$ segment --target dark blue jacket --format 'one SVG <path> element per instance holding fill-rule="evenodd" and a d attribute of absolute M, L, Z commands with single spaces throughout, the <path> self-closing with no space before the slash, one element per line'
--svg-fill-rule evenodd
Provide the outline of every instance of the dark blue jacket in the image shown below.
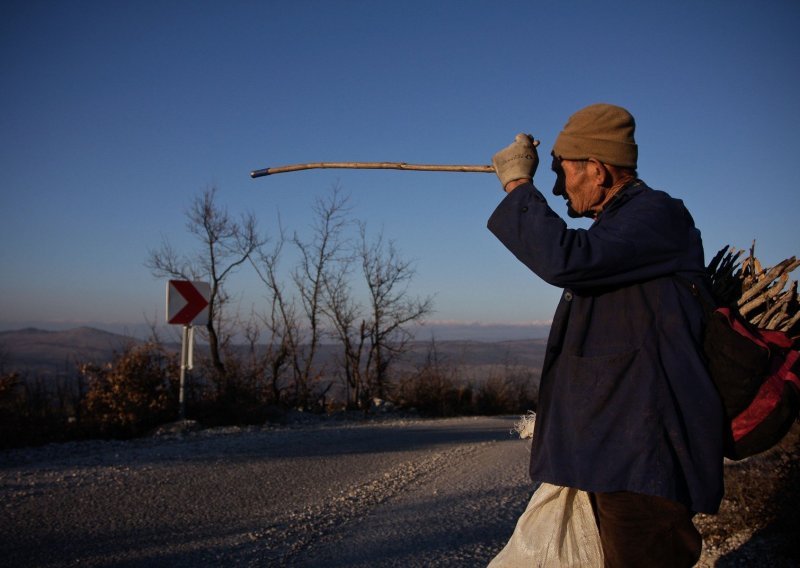
<path fill-rule="evenodd" d="M 513 191 L 498 205 L 487 226 L 518 259 L 545 281 L 564 290 L 553 320 L 541 380 L 530 468 L 532 479 L 594 492 L 629 491 L 660 496 L 684 503 L 695 512 L 716 512 L 722 497 L 722 405 L 706 370 L 701 350 L 702 308 L 685 283 L 672 277 L 676 273 L 701 283 L 705 262 L 700 234 L 682 202 L 637 180 L 621 190 L 589 229 L 569 229 L 534 186 L 526 183 Z"/>

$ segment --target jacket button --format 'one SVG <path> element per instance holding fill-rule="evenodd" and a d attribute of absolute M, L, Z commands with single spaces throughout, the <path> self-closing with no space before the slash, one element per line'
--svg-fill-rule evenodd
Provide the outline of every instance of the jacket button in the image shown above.
<path fill-rule="evenodd" d="M 527 212 L 529 208 L 527 206 L 523 206 L 520 211 L 524 213 Z"/>
<path fill-rule="evenodd" d="M 573 298 L 573 294 L 571 291 L 567 290 L 568 291 L 565 291 L 563 295 L 563 299 L 568 302 L 572 300 Z"/>

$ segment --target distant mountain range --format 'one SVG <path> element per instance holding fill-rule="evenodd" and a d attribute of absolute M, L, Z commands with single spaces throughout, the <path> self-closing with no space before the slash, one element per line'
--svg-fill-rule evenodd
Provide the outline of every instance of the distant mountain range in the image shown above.
<path fill-rule="evenodd" d="M 88 327 L 80 327 L 72 329 L 57 331 L 49 331 L 33 328 L 0 332 L 0 371 L 23 371 L 42 374 L 60 374 L 73 372 L 77 363 L 93 362 L 102 363 L 110 361 L 115 354 L 140 341 L 129 337 Z"/>
<path fill-rule="evenodd" d="M 115 355 L 142 341 L 125 335 L 112 333 L 89 327 L 81 327 L 60 331 L 48 331 L 32 328 L 0 332 L 0 372 L 18 371 L 36 375 L 69 375 L 74 373 L 76 364 L 89 362 L 99 364 L 111 361 Z M 440 364 L 459 369 L 465 375 L 482 374 L 493 368 L 517 368 L 535 372 L 541 368 L 545 347 L 545 338 L 534 339 L 494 341 L 456 340 L 435 340 L 436 356 Z M 412 342 L 408 351 L 400 362 L 401 367 L 408 369 L 422 366 L 430 354 L 432 341 Z M 335 361 L 338 355 L 338 346 L 334 344 L 322 345 L 320 352 L 320 362 Z M 180 344 L 166 343 L 168 348 L 178 350 Z M 198 346 L 198 353 L 202 352 L 202 346 Z"/>

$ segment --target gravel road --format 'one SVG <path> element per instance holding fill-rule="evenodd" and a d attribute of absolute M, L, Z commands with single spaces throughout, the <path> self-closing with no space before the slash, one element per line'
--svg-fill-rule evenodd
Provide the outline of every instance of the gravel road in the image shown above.
<path fill-rule="evenodd" d="M 533 489 L 527 477 L 528 443 L 511 434 L 515 417 L 435 420 L 394 420 L 370 423 L 321 423 L 285 428 L 225 429 L 120 442 L 88 441 L 0 453 L 0 565 L 16 567 L 95 566 L 348 566 L 484 566 L 506 542 Z"/>

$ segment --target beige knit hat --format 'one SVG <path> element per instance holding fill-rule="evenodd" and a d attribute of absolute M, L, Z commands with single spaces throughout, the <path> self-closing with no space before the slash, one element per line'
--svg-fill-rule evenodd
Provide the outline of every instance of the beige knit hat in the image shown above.
<path fill-rule="evenodd" d="M 608 104 L 594 104 L 579 110 L 571 116 L 557 138 L 553 148 L 553 154 L 560 158 L 570 160 L 581 160 L 593 158 L 607 164 L 635 169 L 637 164 L 638 149 L 634 139 L 635 122 L 633 116 L 626 110 L 620 107 Z"/>

